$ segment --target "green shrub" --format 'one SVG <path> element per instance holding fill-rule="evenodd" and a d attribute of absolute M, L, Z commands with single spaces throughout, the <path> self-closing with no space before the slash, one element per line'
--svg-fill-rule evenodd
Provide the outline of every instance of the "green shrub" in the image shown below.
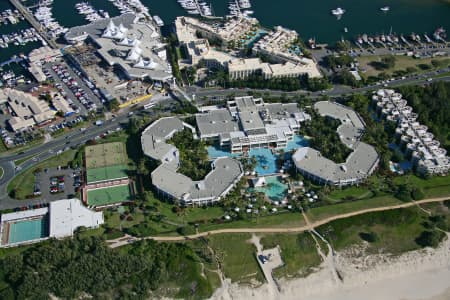
<path fill-rule="evenodd" d="M 435 230 L 431 231 L 432 230 L 427 230 L 422 232 L 420 236 L 415 239 L 416 243 L 422 247 L 429 247 L 436 248 L 439 244 L 444 236 L 444 233 L 440 231 Z"/>

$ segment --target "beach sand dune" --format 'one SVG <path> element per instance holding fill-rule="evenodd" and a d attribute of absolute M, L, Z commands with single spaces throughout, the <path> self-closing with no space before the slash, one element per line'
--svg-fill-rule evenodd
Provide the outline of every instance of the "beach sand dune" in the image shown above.
<path fill-rule="evenodd" d="M 369 255 L 361 255 L 361 248 L 355 248 L 336 253 L 334 259 L 336 267 L 344 281 L 336 281 L 329 269 L 329 264 L 323 263 L 318 271 L 313 273 L 307 277 L 289 280 L 280 280 L 281 292 L 277 295 L 277 299 L 298 300 L 306 299 L 311 300 L 416 300 L 450 300 L 450 239 L 448 238 L 436 249 L 424 249 L 410 252 L 397 256 L 390 256 L 385 254 Z M 267 284 L 255 288 L 227 283 L 215 292 L 211 299 L 218 300 L 261 299 L 270 300 Z"/>

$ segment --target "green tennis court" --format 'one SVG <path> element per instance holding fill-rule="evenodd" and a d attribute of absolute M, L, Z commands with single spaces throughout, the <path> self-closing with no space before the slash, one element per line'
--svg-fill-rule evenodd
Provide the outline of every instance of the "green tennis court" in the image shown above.
<path fill-rule="evenodd" d="M 127 170 L 127 166 L 123 164 L 119 165 L 117 165 L 105 167 L 88 169 L 86 171 L 87 178 L 87 182 L 88 184 L 109 180 L 119 179 L 126 178 L 128 177 Z"/>
<path fill-rule="evenodd" d="M 48 237 L 49 233 L 48 218 L 49 217 L 45 216 L 37 219 L 14 221 L 16 222 L 10 222 L 8 243 L 13 244 L 11 243 L 16 243 L 28 241 Z"/>
<path fill-rule="evenodd" d="M 94 206 L 101 206 L 113 204 L 132 200 L 132 196 L 129 185 L 122 185 L 120 186 L 116 186 L 98 189 L 92 190 L 88 190 L 87 193 L 88 204 Z"/>
<path fill-rule="evenodd" d="M 126 164 L 127 157 L 124 144 L 120 142 L 115 142 L 113 143 L 109 143 L 90 146 L 86 147 L 85 151 L 86 169 L 105 167 L 121 164 Z"/>

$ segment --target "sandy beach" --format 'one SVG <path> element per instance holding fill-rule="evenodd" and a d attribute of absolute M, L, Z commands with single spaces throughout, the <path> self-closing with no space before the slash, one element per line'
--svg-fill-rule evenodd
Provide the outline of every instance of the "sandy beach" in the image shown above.
<path fill-rule="evenodd" d="M 211 299 L 217 300 L 260 299 L 286 299 L 299 300 L 303 299 L 326 300 L 442 300 L 450 300 L 450 239 L 448 238 L 436 249 L 425 249 L 417 251 L 413 251 L 394 257 L 383 254 L 371 255 L 361 255 L 365 249 L 359 248 L 353 248 L 346 251 L 336 253 L 334 257 L 329 254 L 327 261 L 323 262 L 318 270 L 307 277 L 280 281 L 281 289 L 275 296 L 268 292 L 274 288 L 265 284 L 257 288 L 232 284 L 228 281 L 219 289 L 215 292 Z M 336 270 L 343 280 L 336 279 Z"/>

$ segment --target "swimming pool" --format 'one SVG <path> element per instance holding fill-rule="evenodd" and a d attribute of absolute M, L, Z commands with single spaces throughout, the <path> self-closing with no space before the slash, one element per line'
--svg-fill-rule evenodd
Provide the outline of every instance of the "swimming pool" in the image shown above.
<path fill-rule="evenodd" d="M 288 185 L 285 184 L 281 182 L 281 178 L 278 176 L 267 176 L 269 177 L 265 177 L 266 183 L 265 187 L 261 187 L 251 188 L 250 191 L 252 191 L 263 192 L 270 200 L 275 201 L 280 201 L 284 200 L 287 194 L 288 189 Z"/>
<path fill-rule="evenodd" d="M 255 170 L 259 176 L 269 175 L 271 174 L 278 173 L 278 171 L 276 163 L 277 158 L 275 154 L 273 154 L 271 150 L 266 148 L 259 148 L 257 149 L 251 149 L 249 152 L 249 157 L 255 157 L 257 162 L 257 164 Z"/>
<path fill-rule="evenodd" d="M 232 154 L 229 150 L 222 148 L 218 146 L 208 146 L 207 149 L 209 158 L 212 159 L 214 159 L 220 157 L 233 157 L 237 156 L 236 154 Z"/>
<path fill-rule="evenodd" d="M 297 135 L 295 135 L 292 140 L 288 142 L 286 148 L 284 149 L 286 153 L 296 149 L 308 146 L 308 140 L 301 136 Z"/>
<path fill-rule="evenodd" d="M 249 157 L 255 157 L 257 161 L 257 165 L 255 171 L 258 175 L 263 176 L 274 174 L 279 172 L 276 163 L 278 154 L 273 154 L 271 150 L 266 148 L 258 148 L 256 149 L 251 149 L 249 152 Z M 219 157 L 232 157 L 236 158 L 240 157 L 242 153 L 232 153 L 227 149 L 216 145 L 207 147 L 208 155 L 210 159 L 215 159 Z M 289 159 L 291 155 L 291 151 L 307 146 L 308 146 L 308 140 L 301 136 L 295 135 L 292 140 L 288 142 L 286 147 L 284 148 L 285 154 L 285 159 Z"/>
<path fill-rule="evenodd" d="M 48 237 L 49 233 L 48 218 L 46 215 L 41 218 L 34 219 L 28 220 L 22 220 L 10 223 L 9 232 L 8 243 L 12 244 L 17 243 L 34 240 L 46 237 Z"/>

